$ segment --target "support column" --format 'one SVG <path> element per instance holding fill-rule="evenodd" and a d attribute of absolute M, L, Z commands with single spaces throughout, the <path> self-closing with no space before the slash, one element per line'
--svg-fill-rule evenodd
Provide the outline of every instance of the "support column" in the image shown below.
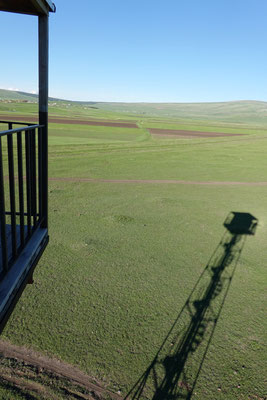
<path fill-rule="evenodd" d="M 43 228 L 47 228 L 48 224 L 48 41 L 48 15 L 41 15 L 38 17 L 39 37 L 39 124 L 44 126 L 41 137 L 42 143 L 41 142 L 42 154 L 38 156 L 41 157 L 41 199 L 40 212 L 44 219 L 42 226 Z"/>

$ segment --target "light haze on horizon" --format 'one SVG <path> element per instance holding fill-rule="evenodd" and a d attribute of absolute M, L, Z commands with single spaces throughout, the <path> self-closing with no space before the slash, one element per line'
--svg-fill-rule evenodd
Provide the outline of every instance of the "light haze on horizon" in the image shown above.
<path fill-rule="evenodd" d="M 207 0 L 167 0 L 163 1 L 139 0 L 132 2 L 125 0 L 92 2 L 87 0 L 72 1 L 68 0 L 54 0 L 57 8 L 56 14 L 50 14 L 50 75 L 49 96 L 71 100 L 131 102 L 211 102 L 241 100 L 258 100 L 267 101 L 267 53 L 265 49 L 267 41 L 267 2 L 263 0 L 225 0 L 218 2 Z M 0 75 L 0 88 L 33 92 L 37 92 L 37 18 L 18 14 L 0 13 L 1 54 Z"/>

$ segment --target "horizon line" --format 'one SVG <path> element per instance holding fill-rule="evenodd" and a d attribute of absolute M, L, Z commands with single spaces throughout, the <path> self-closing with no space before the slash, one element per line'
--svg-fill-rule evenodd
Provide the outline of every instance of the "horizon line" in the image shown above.
<path fill-rule="evenodd" d="M 49 96 L 49 101 L 55 100 L 58 101 L 72 102 L 81 103 L 114 103 L 119 104 L 123 103 L 130 104 L 211 104 L 218 103 L 216 104 L 225 103 L 248 102 L 258 102 L 267 103 L 267 100 L 249 99 L 226 100 L 208 101 L 154 101 L 156 102 L 150 101 L 124 101 L 122 100 L 118 101 L 96 100 L 71 100 L 71 99 Z M 0 88 L 0 90 L 22 94 L 26 94 L 27 95 L 38 98 L 39 96 L 38 92 L 34 93 L 21 90 L 10 89 Z"/>

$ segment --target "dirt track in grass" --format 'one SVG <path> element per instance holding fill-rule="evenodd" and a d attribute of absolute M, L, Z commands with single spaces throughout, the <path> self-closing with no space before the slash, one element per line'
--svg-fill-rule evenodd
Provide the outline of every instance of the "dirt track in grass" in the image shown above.
<path fill-rule="evenodd" d="M 30 394 L 30 399 L 35 399 L 55 400 L 62 399 L 62 395 L 69 399 L 102 400 L 106 399 L 119 400 L 123 399 L 120 395 L 110 391 L 97 381 L 70 364 L 65 363 L 54 358 L 50 358 L 25 347 L 20 347 L 0 339 L 0 353 L 1 357 L 0 374 L 0 387 L 3 386 L 24 394 Z"/>
<path fill-rule="evenodd" d="M 196 131 L 184 130 L 162 129 L 153 128 L 149 128 L 148 130 L 151 134 L 152 136 L 156 136 L 172 138 L 205 138 L 218 137 L 243 136 L 243 134 L 230 133 L 214 132 L 208 132 Z"/>
<path fill-rule="evenodd" d="M 114 179 L 102 179 L 71 177 L 50 177 L 49 180 L 52 181 L 78 182 L 107 183 L 113 183 L 146 184 L 172 184 L 195 185 L 209 185 L 230 186 L 234 185 L 245 186 L 267 186 L 267 182 L 250 182 L 228 181 L 198 181 L 176 180 L 138 180 L 120 179 L 122 180 Z"/>

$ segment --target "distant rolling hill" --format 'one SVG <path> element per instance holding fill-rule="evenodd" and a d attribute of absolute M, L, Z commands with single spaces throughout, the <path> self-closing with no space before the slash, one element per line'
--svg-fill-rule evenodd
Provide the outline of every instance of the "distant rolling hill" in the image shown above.
<path fill-rule="evenodd" d="M 0 101 L 3 100 L 8 100 L 25 101 L 37 102 L 38 100 L 38 96 L 39 95 L 30 93 L 19 91 L 14 91 L 10 90 L 0 89 Z M 49 98 L 49 100 L 54 101 L 63 101 L 59 99 Z"/>
<path fill-rule="evenodd" d="M 267 102 L 259 101 L 233 101 L 231 102 L 197 103 L 98 103 L 95 105 L 101 109 L 116 112 L 123 112 L 131 114 L 136 114 L 142 116 L 166 117 L 180 119 L 184 119 L 204 121 L 206 120 L 211 121 L 238 123 L 248 123 L 267 124 Z"/>
<path fill-rule="evenodd" d="M 89 106 L 98 110 L 135 115 L 143 118 L 147 117 L 180 119 L 182 120 L 207 121 L 213 121 L 235 123 L 241 123 L 263 125 L 267 125 L 267 102 L 259 101 L 237 101 L 225 102 L 203 103 L 134 103 L 115 102 L 72 101 L 54 98 L 49 98 L 51 102 L 65 103 L 69 103 L 77 106 L 81 105 L 83 107 Z M 13 91 L 0 89 L 0 101 L 6 101 L 8 100 L 38 102 L 38 95 L 19 91 Z"/>

